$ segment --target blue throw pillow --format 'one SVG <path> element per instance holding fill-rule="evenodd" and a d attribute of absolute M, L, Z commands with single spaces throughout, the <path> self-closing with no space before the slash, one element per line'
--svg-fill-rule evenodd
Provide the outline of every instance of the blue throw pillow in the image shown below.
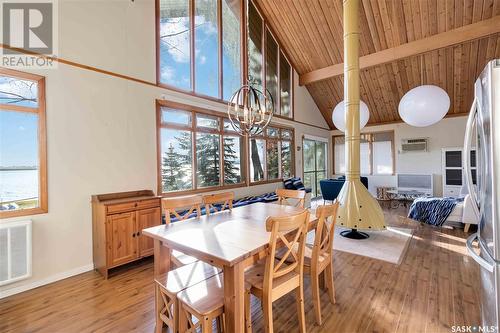
<path fill-rule="evenodd" d="M 305 187 L 301 179 L 299 178 L 293 182 L 293 185 L 296 190 L 305 190 Z"/>
<path fill-rule="evenodd" d="M 293 185 L 293 178 L 291 177 L 289 178 L 283 179 L 284 187 L 286 189 L 295 189 L 295 187 Z"/>

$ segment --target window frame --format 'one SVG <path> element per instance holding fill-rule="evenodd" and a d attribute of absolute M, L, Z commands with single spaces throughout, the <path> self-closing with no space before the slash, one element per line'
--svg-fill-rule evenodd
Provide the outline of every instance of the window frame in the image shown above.
<path fill-rule="evenodd" d="M 391 142 L 392 164 L 392 173 L 388 174 L 382 174 L 374 173 L 373 156 L 373 140 L 368 140 L 369 151 L 370 173 L 368 174 L 363 174 L 361 175 L 374 176 L 394 176 L 396 173 L 395 168 L 396 170 L 395 139 L 395 130 L 387 130 L 385 131 L 380 131 L 361 133 L 361 136 L 366 135 L 374 135 L 384 133 L 391 133 L 392 138 Z M 335 159 L 335 139 L 339 137 L 344 137 L 344 135 L 332 135 L 332 158 L 333 164 L 332 166 L 334 175 L 342 173 L 337 173 Z"/>
<path fill-rule="evenodd" d="M 279 114 L 274 113 L 273 117 L 290 120 L 295 120 L 294 98 L 295 94 L 294 87 L 294 68 L 286 51 L 282 48 L 281 43 L 274 31 L 264 16 L 258 4 L 252 0 L 247 0 L 248 4 L 252 3 L 262 21 L 262 34 L 261 39 L 262 43 L 261 48 L 262 46 L 262 86 L 265 91 L 267 83 L 266 71 L 267 63 L 266 65 L 267 51 L 267 31 L 272 37 L 277 45 L 277 86 L 278 96 L 274 102 L 275 110 L 279 110 Z M 282 54 L 290 68 L 290 108 L 291 116 L 285 116 L 281 115 L 281 64 L 280 57 Z M 245 44 L 248 44 L 248 26 L 245 26 L 246 36 Z M 245 50 L 245 56 L 248 60 L 248 47 Z M 248 76 L 248 62 L 245 70 Z"/>
<path fill-rule="evenodd" d="M 172 85 L 161 82 L 160 35 L 160 0 L 155 0 L 155 29 L 156 51 L 156 82 L 157 86 L 171 90 L 214 101 L 225 103 L 229 101 L 223 99 L 223 59 L 222 55 L 223 49 L 222 22 L 222 1 L 226 0 L 217 0 L 217 13 L 218 51 L 217 55 L 218 59 L 218 97 L 215 97 L 196 92 L 195 53 L 195 6 L 196 0 L 188 0 L 190 25 L 190 47 L 190 74 L 191 86 L 189 90 L 176 87 Z M 240 18 L 240 85 L 246 82 L 247 75 L 246 62 L 246 0 L 241 1 Z"/>
<path fill-rule="evenodd" d="M 156 100 L 157 114 L 156 126 L 157 130 L 157 194 L 166 197 L 177 196 L 183 194 L 194 194 L 219 190 L 243 187 L 247 185 L 246 154 L 246 140 L 241 139 L 240 150 L 240 162 L 242 181 L 236 184 L 224 184 L 224 170 L 223 141 L 225 136 L 229 136 L 243 138 L 235 132 L 224 131 L 224 120 L 229 119 L 223 113 L 171 101 L 161 100 Z M 163 192 L 161 159 L 162 161 L 161 140 L 161 129 L 165 129 L 163 128 L 190 131 L 193 139 L 192 142 L 192 188 L 188 190 L 173 191 L 166 193 Z M 219 185 L 198 188 L 197 169 L 197 162 L 196 133 L 216 134 L 220 136 L 219 142 L 221 173 L 220 171 Z M 167 124 L 162 122 L 162 107 L 191 112 L 191 125 Z M 197 127 L 197 115 L 217 117 L 219 122 L 218 129 L 213 129 L 206 127 Z"/>
<path fill-rule="evenodd" d="M 47 149 L 46 126 L 46 96 L 45 77 L 38 75 L 5 68 L 0 68 L 0 75 L 4 76 L 8 76 L 13 78 L 37 82 L 38 90 L 38 107 L 36 108 L 5 104 L 0 103 L 0 112 L 6 111 L 34 113 L 38 115 L 38 149 L 39 171 L 39 200 L 38 207 L 26 209 L 0 211 L 0 218 L 7 218 L 43 214 L 48 212 L 48 196 L 47 173 Z"/>
<path fill-rule="evenodd" d="M 284 126 L 279 124 L 269 124 L 269 126 L 259 135 L 252 137 L 252 138 L 264 140 L 265 144 L 264 149 L 264 162 L 263 166 L 264 179 L 257 181 L 251 181 L 250 172 L 250 163 L 251 159 L 250 154 L 250 138 L 248 138 L 247 143 L 247 167 L 248 173 L 247 178 L 250 186 L 264 184 L 268 184 L 272 183 L 281 182 L 283 178 L 281 164 L 281 151 L 282 147 L 281 142 L 285 141 L 291 143 L 291 167 L 290 174 L 291 176 L 295 175 L 295 129 L 291 127 Z M 278 178 L 268 179 L 267 150 L 268 145 L 268 141 L 277 142 L 278 148 Z M 276 128 L 280 131 L 278 137 L 272 137 L 267 134 L 268 128 Z M 286 130 L 291 131 L 291 138 L 289 139 L 281 137 L 281 130 Z"/>

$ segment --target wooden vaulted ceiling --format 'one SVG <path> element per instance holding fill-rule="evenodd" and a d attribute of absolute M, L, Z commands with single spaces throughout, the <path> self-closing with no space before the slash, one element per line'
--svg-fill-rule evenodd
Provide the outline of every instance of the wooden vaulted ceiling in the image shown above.
<path fill-rule="evenodd" d="M 489 60 L 500 57 L 500 34 L 496 33 L 479 39 L 470 40 L 453 46 L 432 50 L 422 54 L 371 67 L 361 70 L 361 99 L 368 104 L 370 112 L 369 124 L 381 124 L 401 121 L 398 114 L 398 105 L 401 98 L 407 91 L 423 83 L 438 85 L 447 91 L 452 101 L 448 116 L 464 114 L 468 112 L 473 98 L 473 88 L 475 80 Z M 361 0 L 360 13 L 360 56 L 371 54 L 428 37 L 491 18 L 500 14 L 500 0 Z M 342 0 L 254 0 L 286 51 L 299 75 L 343 62 Z M 307 84 L 306 86 L 330 127 L 334 128 L 331 118 L 332 108 L 343 99 L 343 76 L 339 75 Z"/>

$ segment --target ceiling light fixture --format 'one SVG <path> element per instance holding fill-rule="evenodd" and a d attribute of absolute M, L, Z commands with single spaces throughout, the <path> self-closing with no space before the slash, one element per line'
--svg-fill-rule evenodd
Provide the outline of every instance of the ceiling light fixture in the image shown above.
<path fill-rule="evenodd" d="M 255 87 L 251 76 L 245 85 L 241 86 L 232 96 L 228 104 L 227 112 L 231 124 L 234 130 L 242 136 L 255 136 L 261 134 L 269 124 L 274 114 L 274 102 L 271 93 L 266 88 L 265 93 Z"/>

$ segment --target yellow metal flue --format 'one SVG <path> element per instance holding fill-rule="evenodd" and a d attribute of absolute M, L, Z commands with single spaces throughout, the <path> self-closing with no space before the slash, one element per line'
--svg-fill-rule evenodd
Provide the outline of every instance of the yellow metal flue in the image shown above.
<path fill-rule="evenodd" d="M 346 180 L 338 197 L 339 205 L 337 224 L 346 228 L 365 230 L 382 230 L 386 228 L 382 209 L 376 200 L 361 182 L 360 177 L 360 129 L 359 120 L 360 116 L 359 67 L 359 25 L 358 21 L 359 13 L 359 0 L 343 0 L 344 49 L 344 90 L 346 126 L 345 135 L 345 142 Z"/>

